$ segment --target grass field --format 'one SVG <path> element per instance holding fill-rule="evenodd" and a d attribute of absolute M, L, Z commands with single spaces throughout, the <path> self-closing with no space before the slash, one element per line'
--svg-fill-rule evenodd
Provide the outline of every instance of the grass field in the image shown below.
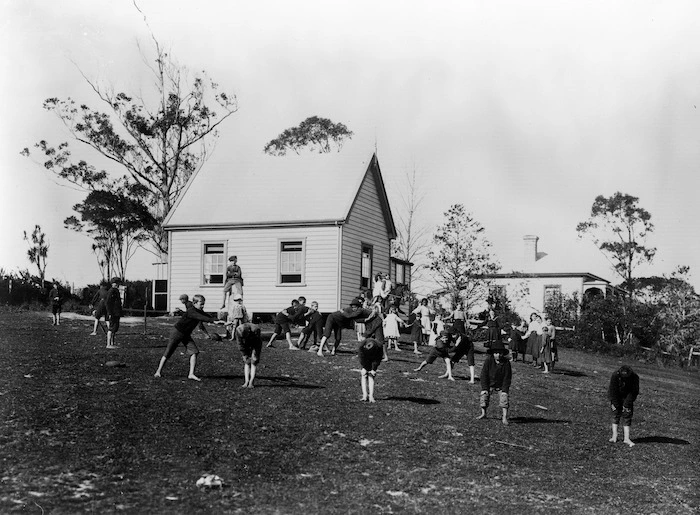
<path fill-rule="evenodd" d="M 407 350 L 390 353 L 391 361 L 379 367 L 375 405 L 360 402 L 359 368 L 351 333 L 347 331 L 339 356 L 321 358 L 311 353 L 289 351 L 281 340 L 274 349 L 264 349 L 255 389 L 242 389 L 242 363 L 236 346 L 200 339 L 199 383 L 186 380 L 187 359 L 177 351 L 160 380 L 153 377 L 173 319 L 150 320 L 146 336 L 142 325 L 122 326 L 116 352 L 105 349 L 105 337 L 89 336 L 91 321 L 74 319 L 54 328 L 47 313 L 0 312 L 0 348 L 4 361 L 0 381 L 0 513 L 482 513 L 696 513 L 700 505 L 700 378 L 697 370 L 662 369 L 629 362 L 642 379 L 632 432 L 635 447 L 609 443 L 609 410 L 606 393 L 610 375 L 622 362 L 615 359 L 563 349 L 559 369 L 549 376 L 515 362 L 509 427 L 500 424 L 497 403 L 490 408 L 491 419 L 477 421 L 479 386 L 467 383 L 467 366 L 458 366 L 454 383 L 438 379 L 445 366 L 436 362 L 419 373 L 412 371 L 422 359 Z M 201 489 L 194 484 L 204 474 L 218 474 L 226 483 L 222 489 Z M 126 367 L 106 367 L 108 360 L 122 361 Z M 485 356 L 477 353 L 477 375 Z"/>

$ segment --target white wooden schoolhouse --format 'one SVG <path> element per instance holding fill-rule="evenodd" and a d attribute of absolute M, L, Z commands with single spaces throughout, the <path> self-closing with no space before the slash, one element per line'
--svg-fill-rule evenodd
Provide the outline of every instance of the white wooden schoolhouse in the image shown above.
<path fill-rule="evenodd" d="M 376 152 L 370 147 L 358 148 L 347 143 L 340 152 L 292 154 L 285 156 L 269 156 L 263 153 L 235 159 L 224 166 L 205 166 L 190 178 L 185 190 L 164 221 L 169 240 L 168 289 L 168 312 L 181 306 L 178 299 L 181 294 L 202 294 L 207 298 L 206 311 L 216 311 L 222 304 L 226 268 L 230 256 L 237 256 L 244 280 L 243 298 L 247 311 L 259 314 L 275 313 L 288 306 L 293 298 L 305 296 L 308 302 L 318 301 L 321 313 L 329 313 L 348 305 L 361 289 L 372 288 L 372 276 L 380 272 L 396 272 L 390 257 L 390 243 L 397 235 Z"/>

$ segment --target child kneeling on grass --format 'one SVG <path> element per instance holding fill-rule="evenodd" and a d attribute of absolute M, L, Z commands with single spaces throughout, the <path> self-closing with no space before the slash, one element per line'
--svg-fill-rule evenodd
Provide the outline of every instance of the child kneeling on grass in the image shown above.
<path fill-rule="evenodd" d="M 244 366 L 244 384 L 240 387 L 245 388 L 254 388 L 253 384 L 255 377 L 257 364 L 259 363 L 262 347 L 261 330 L 259 326 L 252 323 L 246 322 L 236 327 L 234 333 L 234 337 L 238 344 L 239 349 L 243 356 Z"/>
<path fill-rule="evenodd" d="M 368 401 L 371 403 L 375 403 L 374 394 L 375 380 L 376 372 L 382 360 L 384 353 L 384 347 L 382 343 L 373 338 L 369 338 L 359 343 L 358 352 L 361 368 L 361 377 L 362 401 Z"/>
<path fill-rule="evenodd" d="M 512 371 L 510 361 L 508 357 L 509 350 L 506 349 L 501 341 L 497 340 L 492 343 L 488 351 L 489 356 L 485 360 L 480 373 L 481 390 L 480 395 L 480 402 L 481 412 L 477 419 L 482 419 L 486 418 L 486 411 L 488 407 L 491 393 L 496 391 L 499 396 L 499 405 L 502 410 L 502 421 L 504 425 L 508 425 L 509 392 L 512 378 Z"/>
<path fill-rule="evenodd" d="M 210 339 L 214 339 L 208 332 L 203 324 L 205 322 L 209 323 L 224 324 L 224 322 L 211 317 L 202 310 L 205 303 L 205 298 L 201 295 L 194 295 L 192 303 L 186 303 L 186 311 L 173 328 L 169 342 L 164 354 L 161 358 L 159 365 L 154 377 L 161 377 L 162 370 L 166 362 L 172 355 L 180 343 L 184 345 L 190 358 L 190 363 L 188 379 L 199 381 L 202 380 L 195 375 L 195 370 L 197 358 L 199 351 L 192 338 L 192 333 L 198 326 Z"/>

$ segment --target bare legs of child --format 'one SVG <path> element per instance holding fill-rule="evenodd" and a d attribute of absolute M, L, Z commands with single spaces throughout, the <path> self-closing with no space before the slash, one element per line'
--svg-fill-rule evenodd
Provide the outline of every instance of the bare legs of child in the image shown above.
<path fill-rule="evenodd" d="M 189 361 L 189 370 L 188 379 L 196 381 L 201 381 L 201 379 L 194 374 L 197 360 L 197 354 L 191 354 Z M 162 373 L 163 368 L 168 359 L 164 356 L 162 356 L 157 370 L 153 377 L 160 378 Z"/>
<path fill-rule="evenodd" d="M 623 443 L 627 444 L 629 447 L 633 447 L 635 444 L 631 441 L 630 436 L 630 426 L 623 425 Z M 609 441 L 613 443 L 617 442 L 618 434 L 618 424 L 612 423 L 612 436 Z"/>
<path fill-rule="evenodd" d="M 368 401 L 371 403 L 375 403 L 374 394 L 375 379 L 376 371 L 367 371 L 364 367 L 361 371 L 361 377 L 362 401 Z"/>
<path fill-rule="evenodd" d="M 256 372 L 256 365 L 251 363 L 252 364 L 246 363 L 244 366 L 244 384 L 240 387 L 245 388 L 254 388 L 253 382 L 255 378 Z"/>

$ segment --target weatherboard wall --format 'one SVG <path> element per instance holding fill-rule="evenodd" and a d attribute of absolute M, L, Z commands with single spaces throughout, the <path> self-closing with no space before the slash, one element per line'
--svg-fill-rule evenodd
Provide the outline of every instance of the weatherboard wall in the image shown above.
<path fill-rule="evenodd" d="M 372 276 L 379 272 L 390 272 L 390 243 L 385 214 L 380 203 L 378 193 L 378 185 L 373 168 L 369 168 L 363 180 L 342 231 L 341 278 L 341 306 L 347 306 L 353 298 L 357 296 L 360 290 L 361 280 L 361 262 L 362 244 L 368 244 L 373 247 Z"/>
<path fill-rule="evenodd" d="M 319 302 L 321 312 L 326 313 L 336 309 L 338 286 L 339 227 L 335 226 L 312 226 L 308 227 L 282 227 L 172 230 L 170 244 L 170 266 L 169 311 L 181 306 L 179 296 L 184 293 L 191 297 L 195 294 L 202 294 L 207 298 L 206 311 L 217 311 L 221 305 L 223 296 L 223 284 L 202 285 L 203 242 L 225 242 L 225 258 L 236 254 L 244 277 L 244 303 L 249 312 L 262 313 L 275 313 L 288 306 L 293 298 L 304 295 L 309 303 L 314 300 Z M 305 275 L 303 284 L 280 285 L 278 279 L 278 265 L 280 240 L 305 240 Z"/>

